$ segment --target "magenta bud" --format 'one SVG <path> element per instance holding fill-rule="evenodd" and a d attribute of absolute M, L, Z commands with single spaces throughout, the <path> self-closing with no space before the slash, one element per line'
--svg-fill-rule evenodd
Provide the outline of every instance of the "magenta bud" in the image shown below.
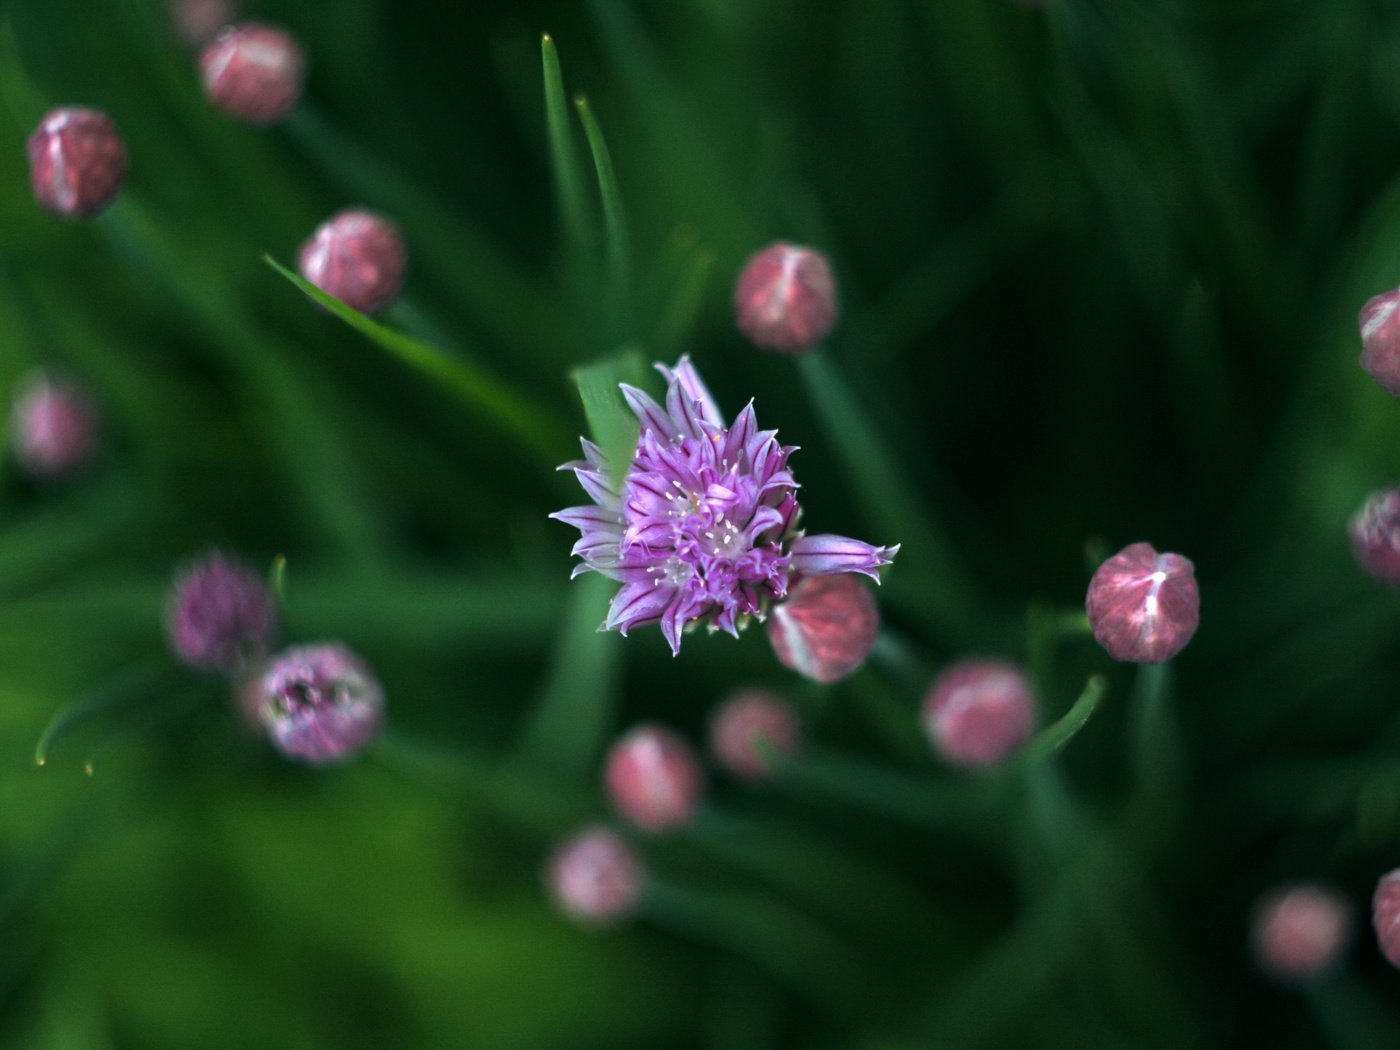
<path fill-rule="evenodd" d="M 94 404 L 82 389 L 70 381 L 55 377 L 42 371 L 36 371 L 21 379 L 12 411 L 11 435 L 16 457 L 21 467 L 34 478 L 47 481 L 58 480 L 75 474 L 92 461 L 100 447 L 100 420 Z"/>
<path fill-rule="evenodd" d="M 656 725 L 644 724 L 634 728 L 614 744 L 607 757 L 605 777 L 607 789 L 618 812 L 631 823 L 647 831 L 664 831 L 684 825 L 692 819 L 704 790 L 704 775 L 689 745 L 672 731 Z"/>
<path fill-rule="evenodd" d="M 1400 487 L 1372 492 L 1348 523 L 1348 537 L 1353 554 L 1360 567 L 1380 583 L 1390 586 L 1400 586 Z"/>
<path fill-rule="evenodd" d="M 645 868 L 631 847 L 616 833 L 603 825 L 590 825 L 585 827 L 560 844 L 549 861 L 546 871 L 547 886 L 558 907 L 568 916 L 585 925 L 600 926 L 613 924 L 634 914 L 642 897 L 646 880 Z"/>
<path fill-rule="evenodd" d="M 1320 977 L 1335 965 L 1350 941 L 1353 922 L 1352 910 L 1348 903 L 1334 892 L 1315 885 L 1304 884 L 1279 889 L 1262 898 L 1254 910 L 1252 924 L 1252 945 L 1257 965 L 1264 974 L 1284 984 L 1301 985 Z"/>
<path fill-rule="evenodd" d="M 719 764 L 739 779 L 754 783 L 766 781 L 773 776 L 772 760 L 774 756 L 791 757 L 799 751 L 802 733 L 797 717 L 790 705 L 776 695 L 758 690 L 743 690 L 732 695 L 715 710 L 711 718 L 709 736 L 711 750 Z"/>
<path fill-rule="evenodd" d="M 1378 945 L 1383 955 L 1392 966 L 1400 969 L 1400 867 L 1382 876 L 1378 882 L 1372 900 L 1372 919 Z"/>
<path fill-rule="evenodd" d="M 77 106 L 56 108 L 49 111 L 27 141 L 32 191 L 41 205 L 64 219 L 90 218 L 105 209 L 116 197 L 122 186 L 127 166 L 126 149 L 111 119 L 101 110 Z"/>
<path fill-rule="evenodd" d="M 193 46 L 203 46 L 213 39 L 224 28 L 232 23 L 238 16 L 240 5 L 234 0 L 172 0 L 169 6 L 169 16 L 173 27 L 182 40 Z"/>
<path fill-rule="evenodd" d="M 1159 554 L 1149 543 L 1134 543 L 1105 561 L 1092 576 L 1086 599 L 1087 616 L 1097 640 L 1115 660 L 1139 663 L 1163 663 L 1176 655 L 1189 643 L 1199 624 L 1199 593 L 1191 560 L 1174 553 Z"/>
<path fill-rule="evenodd" d="M 776 242 L 751 257 L 737 280 L 734 295 L 736 324 L 741 333 L 759 348 L 796 355 L 809 351 L 824 340 L 837 319 L 838 307 L 835 283 L 826 257 L 820 251 L 784 242 Z"/>
<path fill-rule="evenodd" d="M 306 72 L 305 56 L 297 40 L 281 28 L 250 22 L 226 28 L 203 52 L 200 59 L 201 73 L 206 93 L 213 104 L 233 116 L 253 125 L 263 126 L 275 123 L 287 116 L 300 100 Z"/>
<path fill-rule="evenodd" d="M 232 676 L 241 675 L 264 656 L 277 628 L 276 602 L 262 577 L 240 562 L 215 551 L 179 571 L 167 601 L 166 628 L 171 648 L 182 662 L 197 669 L 221 672 Z"/>
<path fill-rule="evenodd" d="M 768 635 L 776 656 L 781 663 L 808 678 L 821 683 L 832 683 L 854 672 L 866 661 L 876 642 L 880 623 L 878 608 L 866 585 L 854 574 L 830 576 L 805 576 L 793 587 L 787 599 L 772 608 L 767 627 Z"/>
<path fill-rule="evenodd" d="M 994 660 L 968 659 L 950 666 L 936 680 L 925 698 L 922 712 L 925 729 L 935 749 L 950 763 L 967 768 L 986 768 L 1001 762 L 1020 748 L 1030 736 L 1036 725 L 1038 704 L 1026 677 L 1016 665 Z"/>
<path fill-rule="evenodd" d="M 1396 311 L 1400 303 L 1400 288 L 1370 298 L 1360 310 L 1359 325 L 1363 348 L 1360 360 L 1361 366 L 1379 385 L 1392 395 L 1400 397 L 1400 312 Z"/>
<path fill-rule="evenodd" d="M 373 313 L 386 306 L 396 298 L 403 284 L 407 263 L 406 251 L 398 230 L 394 224 L 381 216 L 363 209 L 348 209 L 335 215 L 319 226 L 300 251 L 299 268 L 302 276 L 320 289 L 364 313 Z"/>
<path fill-rule="evenodd" d="M 338 643 L 323 643 L 290 648 L 270 661 L 261 678 L 258 714 L 274 746 L 289 758 L 316 765 L 349 759 L 366 746 L 380 732 L 384 711 L 384 690 L 367 665 L 349 649 Z"/>

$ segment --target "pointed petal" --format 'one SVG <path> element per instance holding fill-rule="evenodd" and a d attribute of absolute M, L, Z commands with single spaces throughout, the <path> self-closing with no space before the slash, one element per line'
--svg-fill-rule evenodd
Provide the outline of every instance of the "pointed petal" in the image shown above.
<path fill-rule="evenodd" d="M 620 496 L 612 487 L 610 482 L 598 471 L 581 468 L 577 468 L 574 472 L 588 496 L 600 506 L 616 513 L 620 510 Z"/>
<path fill-rule="evenodd" d="M 615 595 L 610 604 L 608 616 L 604 624 L 604 629 L 617 629 L 624 636 L 633 627 L 654 621 L 661 617 L 677 595 L 676 588 L 654 581 L 628 583 Z"/>
<path fill-rule="evenodd" d="M 812 575 L 837 575 L 845 573 L 861 573 L 879 582 L 878 569 L 891 563 L 900 546 L 877 547 L 846 537 L 824 534 L 800 537 L 791 546 L 792 570 L 797 573 Z"/>
<path fill-rule="evenodd" d="M 596 505 L 583 505 L 548 514 L 549 518 L 560 521 L 584 531 L 596 528 L 622 526 L 623 520 L 621 515 L 607 508 Z"/>
<path fill-rule="evenodd" d="M 695 405 L 696 413 L 699 418 L 722 427 L 724 426 L 724 418 L 711 394 L 687 355 L 683 355 L 673 370 L 659 363 L 655 366 L 665 378 L 669 386 L 673 384 L 678 385 L 685 393 L 687 399 Z"/>
<path fill-rule="evenodd" d="M 757 425 L 753 402 L 751 399 L 736 419 L 733 427 L 729 431 L 721 455 L 722 459 L 732 465 L 739 462 L 741 456 L 757 432 Z"/>
<path fill-rule="evenodd" d="M 680 433 L 680 429 L 663 408 L 645 392 L 628 384 L 621 384 L 620 388 L 628 405 L 637 416 L 641 424 L 643 436 L 649 431 L 653 433 L 658 441 L 667 442 Z"/>

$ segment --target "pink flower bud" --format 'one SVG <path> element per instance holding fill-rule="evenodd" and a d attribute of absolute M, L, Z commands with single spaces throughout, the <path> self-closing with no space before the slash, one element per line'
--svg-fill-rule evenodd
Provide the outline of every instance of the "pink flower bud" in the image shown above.
<path fill-rule="evenodd" d="M 991 660 L 969 659 L 950 666 L 937 678 L 924 700 L 923 719 L 925 729 L 935 749 L 950 763 L 969 768 L 985 768 L 1001 762 L 1021 747 L 1033 732 L 1037 719 L 1037 704 L 1029 683 L 1020 669 L 1009 663 Z"/>
<path fill-rule="evenodd" d="M 772 778 L 771 755 L 793 756 L 799 750 L 801 733 L 797 717 L 790 705 L 776 695 L 758 690 L 746 690 L 735 693 L 716 709 L 710 721 L 710 747 L 718 763 L 738 778 L 754 784 Z"/>
<path fill-rule="evenodd" d="M 315 765 L 345 760 L 360 752 L 378 733 L 383 721 L 384 693 L 380 684 L 364 661 L 342 644 L 324 643 L 288 649 L 269 662 L 260 681 L 259 715 L 274 746 L 287 757 Z"/>
<path fill-rule="evenodd" d="M 51 481 L 70 476 L 90 464 L 100 446 L 100 423 L 96 408 L 84 392 L 71 382 L 37 371 L 21 380 L 12 412 L 11 433 L 16 459 L 26 472 L 37 479 Z"/>
<path fill-rule="evenodd" d="M 114 200 L 121 188 L 127 168 L 126 149 L 111 119 L 101 110 L 82 107 L 63 107 L 50 110 L 27 141 L 32 191 L 41 205 L 63 218 L 72 219 L 91 217 L 102 211 Z"/>
<path fill-rule="evenodd" d="M 201 72 L 206 94 L 215 105 L 233 116 L 251 124 L 262 126 L 273 124 L 287 116 L 300 100 L 306 72 L 305 57 L 296 39 L 282 29 L 256 23 L 244 23 L 226 29 L 205 49 L 200 58 Z"/>
<path fill-rule="evenodd" d="M 784 242 L 776 242 L 751 257 L 740 274 L 734 292 L 736 323 L 741 333 L 759 348 L 796 355 L 807 352 L 823 341 L 835 323 L 838 313 L 835 283 L 826 257 L 816 250 Z"/>
<path fill-rule="evenodd" d="M 1392 395 L 1400 396 L 1400 312 L 1396 311 L 1400 303 L 1400 288 L 1371 298 L 1360 310 L 1359 324 L 1363 347 L 1360 362 L 1363 369 L 1383 388 Z"/>
<path fill-rule="evenodd" d="M 855 574 L 843 574 L 831 576 L 803 576 L 789 593 L 788 598 L 772 608 L 767 627 L 768 635 L 776 656 L 783 665 L 821 684 L 834 682 L 856 671 L 867 659 L 877 640 L 880 622 L 878 607 L 868 588 Z"/>
<path fill-rule="evenodd" d="M 1372 900 L 1372 912 L 1373 924 L 1379 947 L 1383 955 L 1392 966 L 1400 969 L 1400 867 L 1382 876 L 1378 882 Z"/>
<path fill-rule="evenodd" d="M 179 572 L 167 603 L 166 628 L 172 651 L 191 668 L 240 675 L 262 658 L 276 633 L 277 611 L 273 596 L 262 577 L 242 563 L 215 552 Z"/>
<path fill-rule="evenodd" d="M 1188 644 L 1199 624 L 1199 593 L 1191 560 L 1173 553 L 1158 554 L 1149 543 L 1134 543 L 1105 561 L 1093 575 L 1087 594 L 1086 609 L 1096 639 L 1116 660 L 1140 663 L 1162 663 L 1172 658 Z"/>
<path fill-rule="evenodd" d="M 1352 910 L 1345 900 L 1330 890 L 1307 884 L 1278 889 L 1265 897 L 1255 906 L 1252 928 L 1253 951 L 1259 968 L 1267 975 L 1285 984 L 1305 984 L 1319 977 L 1336 964 L 1349 942 L 1353 923 Z"/>
<path fill-rule="evenodd" d="M 405 248 L 396 226 L 381 216 L 363 209 L 349 209 L 335 215 L 318 227 L 300 251 L 299 268 L 303 278 L 363 313 L 374 313 L 391 303 L 402 288 L 407 262 Z"/>
<path fill-rule="evenodd" d="M 645 869 L 633 850 L 623 839 L 609 828 L 599 825 L 590 825 L 580 830 L 561 844 L 552 856 L 546 871 L 547 886 L 558 907 L 568 916 L 586 925 L 609 925 L 631 916 L 635 912 L 643 894 L 646 878 Z"/>
<path fill-rule="evenodd" d="M 1400 489 L 1395 488 L 1372 492 L 1350 520 L 1348 526 L 1348 538 L 1355 558 L 1360 567 L 1380 583 L 1390 586 L 1400 586 Z"/>
<path fill-rule="evenodd" d="M 673 732 L 656 725 L 644 724 L 634 728 L 613 745 L 607 758 L 605 777 L 608 791 L 618 812 L 637 827 L 650 831 L 664 831 L 684 825 L 692 819 L 704 789 L 704 775 L 689 745 Z"/>
<path fill-rule="evenodd" d="M 172 0 L 169 6 L 170 20 L 177 34 L 187 43 L 193 46 L 202 46 L 214 38 L 222 29 L 230 24 L 237 18 L 239 5 L 235 0 Z"/>

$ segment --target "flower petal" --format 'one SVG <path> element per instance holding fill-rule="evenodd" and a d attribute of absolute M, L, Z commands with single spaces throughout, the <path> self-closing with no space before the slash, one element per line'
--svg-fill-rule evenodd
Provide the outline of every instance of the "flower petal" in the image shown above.
<path fill-rule="evenodd" d="M 681 433 L 681 429 L 665 410 L 645 392 L 628 384 L 620 384 L 620 388 L 628 405 L 637 416 L 641 424 L 643 437 L 650 430 L 660 442 L 667 442 Z"/>
<path fill-rule="evenodd" d="M 878 569 L 891 563 L 900 546 L 878 547 L 847 537 L 825 534 L 799 537 L 791 546 L 792 570 L 796 573 L 811 575 L 837 575 L 847 573 L 861 573 L 879 582 Z"/>
<path fill-rule="evenodd" d="M 669 386 L 675 384 L 684 390 L 687 399 L 694 404 L 699 418 L 722 427 L 724 426 L 724 418 L 712 396 L 697 371 L 691 363 L 688 355 L 683 355 L 673 370 L 659 363 L 655 366 L 665 378 Z"/>

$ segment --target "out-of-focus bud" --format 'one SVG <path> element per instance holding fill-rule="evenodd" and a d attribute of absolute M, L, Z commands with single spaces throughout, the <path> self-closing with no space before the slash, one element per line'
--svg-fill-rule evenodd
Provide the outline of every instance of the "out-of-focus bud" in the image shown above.
<path fill-rule="evenodd" d="M 1378 582 L 1390 586 L 1400 586 L 1400 489 L 1394 488 L 1372 492 L 1348 523 L 1348 539 L 1357 563 Z"/>
<path fill-rule="evenodd" d="M 1379 948 L 1386 960 L 1393 966 L 1400 969 L 1400 867 L 1383 875 L 1379 880 L 1372 899 L 1372 920 Z"/>
<path fill-rule="evenodd" d="M 1149 543 L 1134 543 L 1105 561 L 1093 575 L 1086 598 L 1086 611 L 1096 639 L 1116 660 L 1140 663 L 1162 663 L 1177 655 L 1190 641 L 1199 624 L 1199 593 L 1191 560 L 1174 553 L 1159 554 Z"/>
<path fill-rule="evenodd" d="M 216 106 L 235 117 L 251 124 L 263 126 L 278 122 L 294 109 L 302 95 L 306 69 L 304 53 L 295 38 L 282 29 L 256 23 L 244 23 L 226 29 L 205 49 L 200 58 L 201 74 L 206 93 Z"/>
<path fill-rule="evenodd" d="M 335 215 L 317 228 L 311 239 L 304 244 L 299 254 L 299 269 L 304 278 L 322 290 L 364 313 L 373 313 L 386 306 L 396 298 L 403 284 L 408 258 L 397 227 L 382 216 L 363 209 L 348 209 Z"/>
<path fill-rule="evenodd" d="M 354 756 L 378 734 L 384 717 L 384 695 L 382 687 L 366 663 L 346 647 L 337 643 L 323 643 L 290 648 L 270 661 L 261 678 L 258 713 L 274 746 L 289 758 L 317 765 L 344 760 Z"/>
<path fill-rule="evenodd" d="M 166 625 L 168 639 L 175 654 L 190 667 L 233 675 L 242 674 L 262 658 L 276 633 L 277 613 L 275 600 L 261 576 L 240 562 L 215 552 L 179 571 L 167 602 Z"/>
<path fill-rule="evenodd" d="M 869 656 L 877 640 L 880 622 L 878 607 L 868 588 L 855 574 L 843 574 L 831 576 L 805 576 L 790 591 L 788 598 L 772 608 L 767 626 L 768 635 L 776 656 L 783 665 L 821 684 L 834 682 L 856 671 Z"/>
<path fill-rule="evenodd" d="M 926 731 L 935 749 L 950 763 L 969 768 L 985 768 L 1001 762 L 1021 747 L 1033 732 L 1037 718 L 1037 704 L 1029 683 L 1020 669 L 1009 663 L 992 660 L 970 659 L 952 665 L 937 678 L 923 702 L 923 720 Z"/>
<path fill-rule="evenodd" d="M 238 16 L 240 4 L 233 0 L 172 0 L 169 6 L 169 14 L 174 30 L 184 42 L 192 46 L 203 46 L 215 37 L 222 29 L 235 21 Z"/>
<path fill-rule="evenodd" d="M 795 355 L 803 354 L 823 341 L 835 323 L 838 313 L 836 286 L 826 257 L 820 251 L 784 242 L 776 242 L 749 258 L 736 283 L 734 297 L 736 324 L 741 333 L 759 348 Z"/>
<path fill-rule="evenodd" d="M 547 886 L 557 906 L 568 916 L 585 925 L 598 926 L 611 925 L 634 914 L 642 897 L 646 880 L 645 868 L 631 847 L 616 833 L 603 825 L 589 825 L 561 843 L 550 860 L 546 872 Z"/>
<path fill-rule="evenodd" d="M 1360 360 L 1362 368 L 1383 388 L 1392 395 L 1400 397 L 1400 310 L 1400 288 L 1370 298 L 1360 310 L 1359 325 L 1363 348 Z"/>
<path fill-rule="evenodd" d="M 789 704 L 776 695 L 758 690 L 743 690 L 732 695 L 717 708 L 711 717 L 709 737 L 711 750 L 719 764 L 736 777 L 755 784 L 772 778 L 772 755 L 792 756 L 800 749 L 801 731 L 797 716 Z"/>
<path fill-rule="evenodd" d="M 88 218 L 99 213 L 114 200 L 121 188 L 127 168 L 126 149 L 111 119 L 99 109 L 73 106 L 50 110 L 27 141 L 32 190 L 39 203 L 52 212 L 66 219 Z"/>
<path fill-rule="evenodd" d="M 1278 889 L 1262 898 L 1253 911 L 1252 944 L 1256 961 L 1261 971 L 1281 983 L 1293 985 L 1306 984 L 1323 975 L 1336 964 L 1349 943 L 1353 925 L 1352 908 L 1338 894 L 1315 885 L 1306 884 Z"/>
<path fill-rule="evenodd" d="M 648 831 L 663 831 L 686 825 L 694 816 L 704 789 L 704 775 L 689 745 L 673 732 L 657 725 L 645 724 L 633 728 L 613 745 L 607 759 L 605 777 L 608 792 L 618 812 L 633 825 Z"/>
<path fill-rule="evenodd" d="M 59 480 L 77 473 L 92 461 L 100 446 L 100 424 L 98 411 L 84 391 L 71 381 L 37 370 L 19 382 L 11 419 L 11 436 L 16 458 L 21 468 L 34 478 L 47 481 Z"/>

